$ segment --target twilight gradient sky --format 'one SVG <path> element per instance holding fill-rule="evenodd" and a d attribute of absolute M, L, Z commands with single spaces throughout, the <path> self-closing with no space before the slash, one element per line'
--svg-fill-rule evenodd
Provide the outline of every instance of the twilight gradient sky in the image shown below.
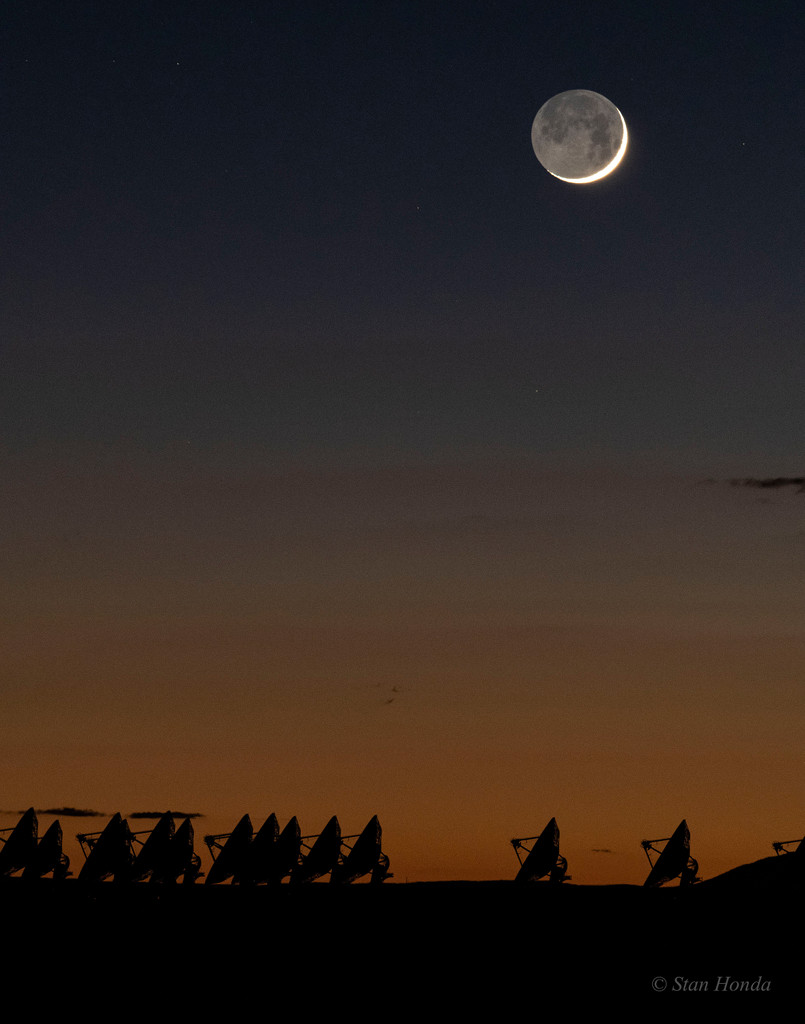
<path fill-rule="evenodd" d="M 507 840 L 537 832 L 555 814 L 575 882 L 642 882 L 648 868 L 638 841 L 667 835 L 686 816 L 703 876 L 772 853 L 770 843 L 804 832 L 805 522 L 803 290 L 803 10 L 800 3 L 613 3 L 237 2 L 29 3 L 6 10 L 0 47 L 0 583 L 1 807 L 72 805 L 122 812 L 169 807 L 205 813 L 196 833 L 225 831 L 247 810 L 257 826 L 271 810 L 315 833 L 334 812 L 349 833 L 378 813 L 396 880 L 512 877 L 517 865 Z M 570 186 L 547 175 L 530 150 L 530 124 L 543 101 L 569 88 L 594 89 L 620 107 L 631 144 L 617 173 L 591 186 Z M 778 476 L 783 487 L 748 485 Z"/>

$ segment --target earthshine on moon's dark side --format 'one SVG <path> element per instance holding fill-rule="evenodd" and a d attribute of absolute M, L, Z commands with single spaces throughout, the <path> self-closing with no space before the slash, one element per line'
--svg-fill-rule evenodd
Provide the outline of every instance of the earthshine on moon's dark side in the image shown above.
<path fill-rule="evenodd" d="M 628 136 L 625 121 L 617 107 L 600 94 L 585 90 L 572 90 L 555 95 L 541 107 L 533 121 L 531 137 L 534 152 L 541 164 L 554 176 L 564 181 L 579 184 L 596 181 L 606 176 L 618 166 L 626 150 Z"/>

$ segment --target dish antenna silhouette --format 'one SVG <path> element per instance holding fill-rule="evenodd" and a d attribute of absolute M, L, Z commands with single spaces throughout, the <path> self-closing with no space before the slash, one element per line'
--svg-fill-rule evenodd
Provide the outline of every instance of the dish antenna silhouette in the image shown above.
<path fill-rule="evenodd" d="M 515 882 L 529 882 L 538 880 L 549 875 L 551 882 L 558 883 L 571 879 L 567 874 L 567 861 L 559 852 L 559 839 L 560 835 L 557 823 L 554 816 L 539 835 L 511 840 L 521 866 L 515 878 Z M 524 845 L 536 840 L 531 848 Z M 526 857 L 521 856 L 521 849 L 526 851 Z"/>
<path fill-rule="evenodd" d="M 23 813 L 16 825 L 11 828 L 0 830 L 0 840 L 4 844 L 0 850 L 0 878 L 25 869 L 31 864 L 36 854 L 38 833 L 38 821 L 33 806 Z"/>
<path fill-rule="evenodd" d="M 126 821 L 121 817 L 120 813 L 116 813 L 101 832 L 76 835 L 86 859 L 78 876 L 78 881 L 97 882 L 112 876 L 116 882 L 128 881 L 135 859 L 132 834 Z"/>
<path fill-rule="evenodd" d="M 267 881 L 279 884 L 283 878 L 290 875 L 299 862 L 302 842 L 301 837 L 301 830 L 297 817 L 293 816 L 280 834 L 276 843 L 272 848 L 267 862 L 268 868 L 268 873 Z"/>
<path fill-rule="evenodd" d="M 150 882 L 174 884 L 181 874 L 185 883 L 192 884 L 201 873 L 201 859 L 194 851 L 194 830 L 188 817 L 177 830 L 172 813 L 167 812 L 161 816 L 152 830 L 131 833 L 132 840 L 141 847 L 136 855 L 130 876 L 131 881 L 140 881 L 150 877 Z M 147 836 L 146 840 L 139 839 L 143 835 Z"/>
<path fill-rule="evenodd" d="M 62 880 L 70 874 L 69 867 L 69 857 L 62 852 L 63 832 L 59 821 L 55 820 L 51 824 L 38 844 L 32 858 L 23 870 L 23 878 L 39 878 L 51 872 L 54 879 Z"/>
<path fill-rule="evenodd" d="M 645 887 L 658 887 L 678 877 L 680 878 L 680 885 L 689 885 L 697 881 L 698 862 L 690 856 L 690 831 L 684 818 L 671 837 L 665 839 L 643 840 L 641 844 L 648 858 L 651 870 L 644 883 Z M 656 861 L 652 862 L 651 856 L 652 852 L 658 855 Z M 654 844 L 665 843 L 664 848 L 658 849 Z"/>
<path fill-rule="evenodd" d="M 392 876 L 389 870 L 390 864 L 389 857 L 382 852 L 382 830 L 377 816 L 375 814 L 359 835 L 341 837 L 342 847 L 346 847 L 348 854 L 341 853 L 341 860 L 331 872 L 331 882 L 344 884 L 348 884 L 365 875 L 371 874 L 370 884 L 380 884 L 387 878 Z M 345 840 L 356 839 L 354 845 L 350 846 Z"/>
<path fill-rule="evenodd" d="M 274 847 L 279 837 L 279 824 L 275 814 L 271 813 L 253 838 L 249 846 L 245 849 L 241 866 L 234 878 L 235 882 L 242 884 L 255 884 L 259 881 L 267 881 L 264 877 L 265 869 Z"/>
<path fill-rule="evenodd" d="M 290 880 L 292 884 L 311 882 L 334 870 L 339 862 L 341 843 L 341 831 L 337 816 L 333 815 L 320 834 L 302 837 L 302 846 L 309 851 L 295 867 L 291 874 Z M 306 840 L 315 840 L 311 847 Z"/>
<path fill-rule="evenodd" d="M 231 833 L 204 836 L 204 841 L 207 845 L 215 861 L 207 875 L 205 884 L 217 884 L 237 875 L 242 870 L 253 835 L 253 828 L 249 815 L 245 813 Z"/>
<path fill-rule="evenodd" d="M 132 839 L 140 848 L 135 858 L 131 871 L 130 880 L 135 881 L 144 880 L 150 876 L 152 880 L 159 877 L 160 873 L 164 873 L 164 868 L 168 853 L 175 831 L 175 825 L 171 813 L 165 813 L 158 820 L 153 829 L 131 833 Z M 144 835 L 148 837 L 144 840 L 138 838 Z"/>
<path fill-rule="evenodd" d="M 194 829 L 189 816 L 182 823 L 176 831 L 168 849 L 163 877 L 159 872 L 152 876 L 155 880 L 171 882 L 177 881 L 179 876 L 183 877 L 183 884 L 193 884 L 201 874 L 201 857 L 194 852 Z"/>
<path fill-rule="evenodd" d="M 805 838 L 786 841 L 773 842 L 772 845 L 777 855 L 784 854 L 795 854 L 801 857 L 805 858 Z"/>
<path fill-rule="evenodd" d="M 297 818 L 293 816 L 281 833 L 276 815 L 272 813 L 257 832 L 245 853 L 242 869 L 234 880 L 243 884 L 262 884 L 279 885 L 284 877 L 289 876 L 299 862 L 301 847 L 301 831 Z"/>

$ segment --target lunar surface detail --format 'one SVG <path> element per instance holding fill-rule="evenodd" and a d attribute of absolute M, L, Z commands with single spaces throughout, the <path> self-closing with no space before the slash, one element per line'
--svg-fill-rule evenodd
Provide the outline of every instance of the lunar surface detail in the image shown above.
<path fill-rule="evenodd" d="M 600 94 L 585 90 L 572 90 L 555 95 L 538 110 L 532 126 L 531 139 L 536 158 L 548 172 L 566 182 L 584 184 L 599 180 L 613 171 L 621 161 L 626 150 L 628 137 L 625 120 L 616 106 Z"/>

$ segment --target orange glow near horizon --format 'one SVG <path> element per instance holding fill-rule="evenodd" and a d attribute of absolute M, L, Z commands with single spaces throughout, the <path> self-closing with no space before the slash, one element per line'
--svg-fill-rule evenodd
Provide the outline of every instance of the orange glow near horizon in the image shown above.
<path fill-rule="evenodd" d="M 22 578 L 4 625 L 4 809 L 81 805 L 108 813 L 171 808 L 203 813 L 196 833 L 227 831 L 247 811 L 257 826 L 273 810 L 283 822 L 295 814 L 311 834 L 336 813 L 346 834 L 378 814 L 396 880 L 512 878 L 518 865 L 508 840 L 537 833 L 555 815 L 574 883 L 642 883 L 647 867 L 639 840 L 669 835 L 684 816 L 691 827 L 693 853 L 705 877 L 771 853 L 771 842 L 797 833 L 802 802 L 800 681 L 805 670 L 805 642 L 796 597 L 802 582 L 778 538 L 799 529 L 796 508 L 780 505 L 770 536 L 766 509 L 737 491 L 597 469 L 609 482 L 604 498 L 586 474 L 513 461 L 509 466 L 403 469 L 316 480 L 316 474 L 207 488 L 207 533 L 184 540 L 177 525 L 201 486 L 194 473 L 154 491 L 149 501 L 173 505 L 172 521 L 148 535 L 153 508 L 128 506 L 125 523 L 105 523 L 79 552 L 59 541 L 56 525 L 20 519 L 17 528 L 55 537 L 41 546 L 39 576 Z M 56 500 L 67 521 L 96 498 L 67 491 Z M 276 506 L 258 529 L 249 518 L 253 502 Z M 428 514 L 399 513 L 411 492 Z M 243 551 L 240 522 L 262 535 Z M 316 510 L 321 484 L 329 494 L 326 512 Z M 67 818 L 64 833 L 87 830 Z M 757 554 L 751 567 L 740 556 L 749 548 Z M 6 586 L 16 583 L 13 558 Z"/>

